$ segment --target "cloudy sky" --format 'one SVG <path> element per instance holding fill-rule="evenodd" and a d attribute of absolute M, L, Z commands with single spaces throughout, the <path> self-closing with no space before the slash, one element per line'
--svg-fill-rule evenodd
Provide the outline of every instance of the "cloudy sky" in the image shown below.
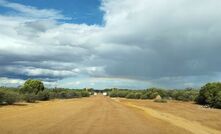
<path fill-rule="evenodd" d="M 113 87 L 139 89 L 151 87 L 174 88 L 198 87 L 207 82 L 216 81 L 221 81 L 221 1 L 219 0 L 120 0 L 46 0 L 29 1 L 31 0 L 0 0 L 0 86 L 17 86 L 21 84 L 29 78 L 42 79 L 47 86 L 54 86 L 72 88 L 92 87 L 98 89 Z"/>

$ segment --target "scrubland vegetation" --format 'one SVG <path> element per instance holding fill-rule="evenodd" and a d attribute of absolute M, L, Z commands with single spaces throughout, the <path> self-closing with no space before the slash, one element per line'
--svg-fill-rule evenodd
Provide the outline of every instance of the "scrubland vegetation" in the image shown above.
<path fill-rule="evenodd" d="M 111 89 L 104 89 L 104 91 L 108 93 L 108 96 L 113 97 L 118 97 L 130 99 L 154 99 L 154 102 L 165 103 L 169 100 L 188 101 L 194 101 L 199 104 L 204 105 L 208 107 L 221 108 L 221 83 L 209 83 L 199 89 L 188 88 L 186 89 L 175 89 L 171 90 L 169 89 L 149 88 L 144 90 L 139 90 L 119 89 L 115 88 Z M 24 85 L 19 88 L 12 88 L 0 87 L 0 104 L 5 105 L 10 105 L 22 101 L 33 103 L 37 101 L 45 101 L 53 99 L 67 99 L 74 98 L 89 97 L 90 93 L 94 93 L 93 89 L 85 90 L 87 89 L 75 89 L 75 90 L 60 88 L 50 89 L 46 89 L 41 81 L 37 80 L 27 80 Z"/>
<path fill-rule="evenodd" d="M 156 102 L 166 103 L 168 99 L 169 100 L 188 101 L 194 101 L 199 104 L 209 106 L 207 107 L 221 108 L 221 83 L 209 83 L 199 89 L 195 89 L 189 88 L 181 90 L 181 89 L 168 90 L 165 89 L 151 88 L 144 90 L 138 90 L 118 89 L 115 88 L 113 89 L 105 89 L 110 97 L 120 97 L 130 99 L 155 99 L 155 103 Z M 157 97 L 160 97 L 160 99 L 158 98 L 157 100 Z"/>
<path fill-rule="evenodd" d="M 9 132 L 13 134 L 44 133 L 50 134 L 59 133 L 83 133 L 87 134 L 88 132 L 100 134 L 106 133 L 108 134 L 112 129 L 111 133 L 118 133 L 120 128 L 124 134 L 137 133 L 143 134 L 148 133 L 170 134 L 177 133 L 181 134 L 196 133 L 204 134 L 206 132 L 217 134 L 221 132 L 220 125 L 221 120 L 220 119 L 221 111 L 216 109 L 206 109 L 197 104 L 192 104 L 193 101 L 206 106 L 220 108 L 220 83 L 210 83 L 204 86 L 200 89 L 168 90 L 163 89 L 151 88 L 144 90 L 112 89 L 101 90 L 85 89 L 72 90 L 68 89 L 48 89 L 39 81 L 33 80 L 29 80 L 21 88 L 0 88 L 0 104 L 5 105 L 16 104 L 12 106 L 1 106 L 0 111 L 0 122 L 5 122 L 0 125 L 1 133 L 5 134 Z M 101 93 L 108 93 L 109 96 L 127 98 L 129 99 L 112 99 L 101 94 L 85 99 L 68 99 L 72 98 L 88 97 L 92 92 Z M 46 101 L 48 102 L 34 103 L 37 101 Z M 56 99 L 55 101 L 48 101 L 46 100 Z M 30 102 L 28 103 L 15 103 L 18 102 L 25 102 Z M 132 127 L 134 131 L 127 129 Z M 145 99 L 151 99 L 154 101 L 149 101 Z M 178 101 L 167 101 L 173 99 Z M 186 103 L 180 101 L 191 101 Z M 67 99 L 61 101 L 57 99 Z M 92 126 L 95 122 L 97 126 Z M 51 128 L 49 129 L 41 129 L 43 128 Z M 110 125 L 103 125 L 105 124 L 112 124 Z M 82 126 L 81 128 L 77 127 Z"/>
<path fill-rule="evenodd" d="M 194 101 L 197 97 L 199 93 L 199 90 L 195 89 L 186 89 L 180 90 L 176 89 L 172 90 L 159 89 L 155 88 L 148 88 L 150 89 L 142 90 L 137 90 L 119 89 L 109 89 L 108 95 L 111 97 L 121 97 L 131 99 L 154 99 L 158 96 L 159 96 L 163 99 L 167 99 L 171 100 L 171 99 L 183 101 Z"/>
<path fill-rule="evenodd" d="M 11 88 L 1 87 L 0 90 L 0 104 L 5 105 L 9 105 L 13 104 L 17 102 L 23 101 L 31 103 L 33 103 L 37 101 L 45 101 L 53 99 L 66 99 L 75 98 L 88 97 L 90 96 L 89 92 L 84 89 L 74 89 L 76 90 L 70 89 L 59 88 L 53 89 L 46 89 L 41 81 L 37 80 L 27 80 L 22 87 L 18 88 Z"/>
<path fill-rule="evenodd" d="M 201 88 L 201 89 L 197 98 L 196 97 L 196 102 L 203 105 L 207 105 L 211 107 L 220 108 L 221 108 L 221 83 L 209 83 L 207 84 Z"/>

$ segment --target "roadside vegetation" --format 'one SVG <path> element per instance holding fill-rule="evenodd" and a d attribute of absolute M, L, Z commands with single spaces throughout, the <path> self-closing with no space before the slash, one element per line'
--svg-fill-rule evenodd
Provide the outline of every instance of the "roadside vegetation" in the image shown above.
<path fill-rule="evenodd" d="M 150 89 L 142 90 L 137 90 L 119 89 L 109 89 L 108 95 L 111 97 L 119 97 L 131 99 L 157 99 L 157 97 L 161 99 L 161 98 L 164 99 L 171 100 L 171 99 L 175 100 L 184 101 L 194 101 L 197 97 L 199 93 L 199 90 L 195 89 L 190 89 L 192 88 L 187 89 L 179 90 L 178 89 L 170 90 L 154 88 L 148 88 Z"/>
<path fill-rule="evenodd" d="M 220 108 L 221 110 L 221 83 L 217 82 L 215 83 L 208 83 L 199 89 L 188 88 L 186 89 L 172 89 L 174 90 L 168 89 L 150 88 L 143 90 L 139 90 L 119 89 L 115 88 L 111 89 L 104 89 L 103 92 L 105 92 L 111 97 L 118 97 L 130 99 L 151 99 L 155 102 L 161 103 L 165 103 L 169 100 L 188 101 L 194 101 L 198 104 L 203 105 L 207 107 Z M 47 101 L 53 99 L 68 99 L 75 98 L 88 97 L 96 91 L 92 89 L 71 89 L 59 88 L 49 89 L 45 88 L 43 83 L 38 80 L 27 80 L 24 85 L 18 88 L 12 88 L 0 87 L 0 105 L 9 105 L 13 104 L 17 102 L 24 102 L 33 103 L 37 101 Z"/>
<path fill-rule="evenodd" d="M 63 88 L 47 89 L 45 88 L 43 83 L 41 81 L 37 80 L 27 80 L 22 87 L 18 88 L 12 88 L 0 87 L 0 105 L 11 105 L 17 102 L 19 102 L 24 101 L 29 103 L 33 103 L 37 101 L 47 101 L 53 99 L 68 99 L 75 98 L 88 97 L 90 96 L 90 92 L 85 89 L 67 89 Z"/>
<path fill-rule="evenodd" d="M 208 83 L 204 86 L 199 89 L 188 88 L 186 89 L 174 89 L 172 90 L 155 88 L 151 88 L 144 90 L 138 90 L 118 89 L 115 88 L 111 89 L 105 89 L 106 92 L 108 92 L 108 96 L 113 97 L 118 97 L 130 99 L 153 99 L 155 103 L 156 102 L 161 103 L 166 103 L 168 99 L 169 100 L 188 101 L 194 101 L 199 104 L 209 107 L 217 108 L 221 109 L 221 83 L 217 82 L 218 83 Z"/>
<path fill-rule="evenodd" d="M 0 91 L 0 104 L 10 105 L 15 103 L 16 102 L 20 101 L 21 100 L 21 96 L 18 92 L 18 90 L 11 88 L 1 88 Z"/>
<path fill-rule="evenodd" d="M 206 105 L 210 107 L 220 108 L 221 110 L 221 83 L 217 83 L 219 82 L 215 83 L 209 83 L 202 87 L 197 98 L 196 97 L 196 102 L 199 104 Z"/>

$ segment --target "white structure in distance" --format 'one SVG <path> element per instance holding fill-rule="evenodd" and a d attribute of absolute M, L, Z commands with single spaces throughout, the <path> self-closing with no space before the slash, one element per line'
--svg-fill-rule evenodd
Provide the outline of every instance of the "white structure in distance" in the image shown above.
<path fill-rule="evenodd" d="M 107 92 L 103 92 L 103 95 L 106 96 L 107 96 Z"/>

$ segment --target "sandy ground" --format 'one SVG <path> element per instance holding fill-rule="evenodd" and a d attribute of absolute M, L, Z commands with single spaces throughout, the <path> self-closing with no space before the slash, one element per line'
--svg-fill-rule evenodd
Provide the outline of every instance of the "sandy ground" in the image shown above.
<path fill-rule="evenodd" d="M 131 104 L 136 106 L 140 106 L 141 109 L 148 109 L 149 111 L 153 111 L 160 112 L 161 115 L 164 114 L 167 116 L 174 116 L 180 118 L 185 119 L 185 121 L 192 125 L 192 124 L 187 121 L 190 121 L 197 124 L 211 128 L 215 130 L 221 131 L 221 110 L 219 109 L 202 108 L 202 106 L 195 104 L 192 102 L 187 102 L 171 101 L 167 103 L 156 103 L 152 101 L 144 100 L 132 100 L 122 99 L 120 100 L 124 103 Z"/>
<path fill-rule="evenodd" d="M 220 118 L 214 118 L 217 117 L 221 117 L 221 110 L 206 110 L 196 105 L 188 103 L 172 103 L 160 104 L 148 101 L 140 101 L 121 99 L 112 99 L 100 95 L 88 98 L 65 100 L 57 100 L 32 104 L 22 104 L 14 106 L 8 106 L 0 107 L 0 134 L 179 134 L 187 134 L 191 133 L 206 134 L 216 134 L 221 133 L 220 123 Z M 197 113 L 204 114 L 203 118 Z M 183 110 L 189 111 L 186 114 Z M 173 113 L 176 108 L 177 113 Z M 173 106 L 170 111 L 170 106 Z M 188 116 L 195 116 L 193 118 Z"/>

